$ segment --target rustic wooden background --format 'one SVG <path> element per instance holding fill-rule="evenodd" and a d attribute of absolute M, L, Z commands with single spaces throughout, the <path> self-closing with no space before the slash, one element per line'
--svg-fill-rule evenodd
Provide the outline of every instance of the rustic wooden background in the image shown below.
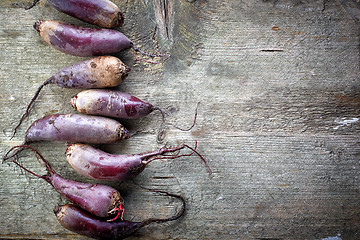
<path fill-rule="evenodd" d="M 130 75 L 119 88 L 164 109 L 168 121 L 183 127 L 191 125 L 196 105 L 200 101 L 196 126 L 189 132 L 183 132 L 162 124 L 160 114 L 156 112 L 140 120 L 122 122 L 133 134 L 132 139 L 100 148 L 113 153 L 135 153 L 153 150 L 165 145 L 172 146 L 183 142 L 193 144 L 198 141 L 198 149 L 208 161 L 213 171 L 211 176 L 197 156 L 174 160 L 153 162 L 135 181 L 142 185 L 183 195 L 189 204 L 186 213 L 179 221 L 147 226 L 137 233 L 132 239 L 360 239 L 360 137 L 359 1 L 329 0 L 318 1 L 272 0 L 187 0 L 113 0 L 126 14 L 125 26 L 120 29 L 142 49 L 171 53 L 171 58 L 163 64 L 154 65 L 136 61 L 127 51 L 115 54 L 133 69 Z M 10 147 L 21 143 L 27 128 L 33 121 L 48 114 L 74 112 L 67 101 L 80 90 L 63 89 L 56 86 L 46 86 L 35 104 L 30 116 L 20 129 L 14 139 L 10 140 L 12 131 L 38 86 L 59 69 L 84 59 L 66 55 L 47 46 L 32 27 L 35 21 L 41 19 L 55 19 L 85 26 L 89 25 L 56 11 L 44 0 L 28 12 L 23 9 L 32 0 L 1 0 L 0 5 L 0 89 L 1 93 L 0 102 L 0 152 L 2 156 Z M 52 211 L 56 205 L 66 202 L 47 183 L 28 174 L 9 162 L 0 166 L 0 238 L 55 239 L 84 239 L 64 229 L 59 225 Z M 132 220 L 173 215 L 180 206 L 179 201 L 142 190 L 130 183 L 110 183 L 122 192 L 126 203 L 126 218 Z M 42 143 L 32 144 L 43 154 L 61 175 L 78 181 L 90 181 L 75 173 L 65 160 L 66 143 Z M 36 173 L 44 173 L 44 169 L 28 151 L 20 161 Z"/>

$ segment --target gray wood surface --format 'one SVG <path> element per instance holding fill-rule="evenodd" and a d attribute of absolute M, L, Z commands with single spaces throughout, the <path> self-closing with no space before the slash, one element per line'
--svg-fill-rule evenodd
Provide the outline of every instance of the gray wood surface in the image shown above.
<path fill-rule="evenodd" d="M 165 145 L 172 146 L 184 142 L 191 145 L 198 141 L 198 149 L 208 161 L 213 171 L 211 176 L 198 157 L 194 156 L 173 160 L 152 162 L 144 172 L 136 178 L 136 182 L 147 187 L 166 190 L 184 196 L 188 204 L 186 214 L 179 220 L 171 223 L 150 225 L 139 231 L 132 239 L 331 239 L 359 239 L 360 221 L 360 159 L 359 22 L 358 1 L 273 1 L 249 0 L 223 1 L 147 0 L 135 1 L 115 0 L 116 4 L 126 13 L 125 25 L 120 29 L 141 48 L 150 51 L 169 52 L 172 56 L 166 63 L 155 65 L 139 62 L 127 51 L 115 54 L 133 69 L 127 79 L 118 88 L 164 109 L 167 121 L 183 127 L 191 125 L 196 105 L 200 101 L 197 121 L 193 131 L 183 132 L 162 123 L 160 114 L 155 112 L 143 119 L 123 122 L 133 135 L 129 140 L 100 147 L 112 153 L 135 153 L 153 150 Z M 18 0 L 2 0 L 0 4 L 0 88 L 1 92 L 0 103 L 0 152 L 2 156 L 11 147 L 22 143 L 25 130 L 35 120 L 48 114 L 75 112 L 67 101 L 80 90 L 63 89 L 56 86 L 46 86 L 35 104 L 30 115 L 14 138 L 10 140 L 12 132 L 37 87 L 59 69 L 84 59 L 58 52 L 45 44 L 32 27 L 35 20 L 42 19 L 55 19 L 85 26 L 89 25 L 56 11 L 44 0 L 28 12 L 22 8 L 32 1 Z M 59 225 L 52 211 L 56 205 L 67 202 L 46 183 L 30 175 L 9 162 L 0 166 L 0 238 L 63 239 L 85 239 L 66 230 Z M 108 183 L 121 191 L 126 202 L 126 219 L 134 220 L 173 215 L 181 206 L 177 200 L 141 190 L 130 183 Z M 39 150 L 61 175 L 78 181 L 90 181 L 75 173 L 65 160 L 66 143 L 41 143 L 31 145 Z M 35 172 L 45 173 L 43 166 L 27 151 L 20 161 Z"/>

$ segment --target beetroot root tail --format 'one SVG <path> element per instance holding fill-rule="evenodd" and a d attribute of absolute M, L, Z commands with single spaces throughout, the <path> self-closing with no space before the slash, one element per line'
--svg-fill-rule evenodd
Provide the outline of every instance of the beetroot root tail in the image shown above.
<path fill-rule="evenodd" d="M 31 4 L 33 5 L 28 6 L 30 7 L 25 7 L 25 10 L 28 10 L 34 7 L 40 0 L 33 0 L 35 1 Z"/>
<path fill-rule="evenodd" d="M 148 191 L 165 194 L 165 195 L 173 197 L 180 199 L 182 203 L 182 207 L 175 215 L 168 218 L 151 218 L 143 221 L 141 225 L 141 227 L 147 225 L 151 223 L 159 223 L 177 220 L 179 218 L 184 214 L 186 207 L 186 202 L 184 198 L 182 196 L 164 191 L 160 190 L 151 189 L 141 186 L 133 181 L 134 184 L 143 189 Z"/>
<path fill-rule="evenodd" d="M 197 140 L 194 147 L 190 147 L 189 145 L 185 144 L 183 144 L 177 147 L 171 148 L 170 147 L 168 151 L 164 151 L 162 154 L 166 153 L 171 152 L 179 151 L 185 147 L 191 150 L 191 153 L 185 154 L 179 154 L 179 152 L 177 154 L 173 155 L 169 155 L 155 156 L 143 162 L 146 165 L 155 160 L 172 159 L 174 159 L 186 156 L 190 156 L 194 154 L 194 153 L 198 155 L 204 163 L 208 169 L 211 176 L 212 172 L 212 171 L 205 158 L 196 150 L 197 148 Z"/>
<path fill-rule="evenodd" d="M 8 152 L 10 152 L 15 149 L 21 149 L 19 150 L 29 149 L 33 151 L 38 159 L 40 158 L 41 160 L 44 164 L 48 172 L 48 173 L 52 174 L 55 173 L 55 172 L 50 165 L 39 152 L 35 149 L 27 145 L 19 145 L 11 148 Z M 12 162 L 13 162 L 20 167 L 24 169 L 24 170 L 37 177 L 42 178 L 47 181 L 46 177 L 47 179 L 46 175 L 42 176 L 39 175 L 29 170 L 13 159 Z M 14 154 L 8 158 L 13 157 L 16 159 L 16 154 L 20 152 L 18 151 Z"/>
<path fill-rule="evenodd" d="M 113 209 L 108 212 L 110 214 L 111 214 L 117 211 L 117 215 L 113 218 L 109 220 L 106 220 L 109 222 L 114 221 L 118 219 L 120 217 L 121 220 L 123 220 L 125 211 L 125 209 L 121 203 L 120 206 Z"/>
<path fill-rule="evenodd" d="M 171 123 L 168 123 L 168 124 L 181 131 L 185 131 L 185 132 L 189 131 L 195 126 L 197 118 L 198 107 L 200 103 L 199 101 L 195 110 L 195 112 L 193 122 L 191 126 L 187 128 L 182 128 L 175 125 Z"/>
<path fill-rule="evenodd" d="M 40 93 L 43 87 L 51 83 L 52 82 L 52 78 L 46 80 L 43 84 L 39 86 L 33 97 L 30 101 L 26 109 L 25 113 L 24 113 L 19 121 L 19 122 L 15 128 L 14 127 L 12 138 L 11 136 L 10 140 L 16 135 L 17 131 L 17 130 L 28 115 L 29 115 L 30 109 L 36 99 Z"/>
<path fill-rule="evenodd" d="M 196 147 L 197 149 L 197 141 L 194 148 L 193 148 L 188 145 L 185 144 L 185 146 L 193 151 L 193 153 L 196 153 L 201 159 L 205 164 L 209 171 L 210 175 L 212 174 L 212 171 L 205 158 L 198 152 L 197 153 Z"/>

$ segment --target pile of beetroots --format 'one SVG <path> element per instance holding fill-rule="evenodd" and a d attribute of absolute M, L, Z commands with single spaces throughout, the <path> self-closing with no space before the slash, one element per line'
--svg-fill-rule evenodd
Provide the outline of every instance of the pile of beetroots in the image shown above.
<path fill-rule="evenodd" d="M 129 155 L 114 155 L 86 144 L 100 144 L 113 143 L 130 137 L 128 130 L 120 123 L 112 118 L 127 119 L 134 119 L 146 116 L 155 110 L 160 109 L 129 94 L 115 90 L 105 89 L 117 86 L 126 78 L 130 69 L 118 58 L 105 55 L 129 49 L 150 57 L 169 57 L 165 55 L 152 55 L 140 50 L 122 33 L 113 29 L 122 26 L 125 18 L 119 8 L 109 0 L 47 0 L 56 9 L 86 22 L 99 26 L 101 28 L 85 28 L 57 21 L 38 20 L 34 26 L 43 40 L 56 49 L 71 55 L 93 58 L 72 65 L 62 69 L 53 75 L 40 86 L 31 100 L 14 131 L 13 137 L 23 121 L 29 114 L 30 109 L 44 85 L 53 84 L 66 88 L 86 89 L 73 97 L 70 101 L 79 114 L 57 114 L 49 115 L 37 120 L 27 129 L 23 144 L 14 147 L 4 156 L 4 160 L 11 159 L 17 165 L 31 174 L 48 182 L 58 192 L 72 203 L 55 207 L 54 212 L 60 224 L 70 231 L 96 239 L 122 239 L 131 235 L 140 228 L 151 223 L 160 223 L 175 220 L 182 216 L 185 210 L 185 201 L 183 197 L 163 191 L 150 189 L 148 190 L 177 198 L 182 201 L 182 208 L 173 216 L 165 218 L 150 218 L 141 222 L 124 221 L 124 202 L 118 190 L 104 184 L 84 183 L 65 179 L 56 172 L 38 151 L 29 145 L 34 142 L 43 141 L 56 141 L 71 142 L 66 151 L 66 159 L 78 173 L 95 180 L 118 181 L 125 181 L 133 178 L 142 172 L 147 164 L 157 159 L 172 159 L 197 154 L 211 171 L 204 158 L 197 152 L 196 148 L 185 144 L 174 147 L 166 147 L 150 152 Z M 37 159 L 43 162 L 47 170 L 47 175 L 39 175 L 27 169 L 17 161 L 18 154 L 25 149 L 29 149 L 34 152 Z M 190 153 L 183 154 L 179 152 L 185 148 L 190 149 Z M 39 0 L 35 0 L 29 9 L 36 5 Z"/>

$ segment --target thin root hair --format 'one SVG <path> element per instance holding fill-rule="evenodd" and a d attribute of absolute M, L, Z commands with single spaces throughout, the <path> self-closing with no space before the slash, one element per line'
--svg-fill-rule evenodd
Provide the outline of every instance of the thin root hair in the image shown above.
<path fill-rule="evenodd" d="M 25 10 L 28 10 L 34 7 L 40 0 L 33 0 L 35 1 L 31 4 L 33 5 L 28 6 L 30 7 L 25 7 Z"/>
<path fill-rule="evenodd" d="M 11 148 L 9 151 L 11 151 L 14 149 L 18 148 L 23 149 L 27 149 L 25 148 L 32 150 L 35 154 L 38 160 L 40 159 L 44 164 L 49 174 L 54 174 L 55 172 L 50 165 L 39 152 L 35 149 L 27 145 L 19 145 Z M 16 161 L 17 157 L 15 156 L 13 157 L 16 158 L 11 161 L 13 162 L 20 167 L 31 174 L 37 177 L 42 178 L 46 181 L 47 175 L 42 176 L 34 173 L 26 168 Z"/>

